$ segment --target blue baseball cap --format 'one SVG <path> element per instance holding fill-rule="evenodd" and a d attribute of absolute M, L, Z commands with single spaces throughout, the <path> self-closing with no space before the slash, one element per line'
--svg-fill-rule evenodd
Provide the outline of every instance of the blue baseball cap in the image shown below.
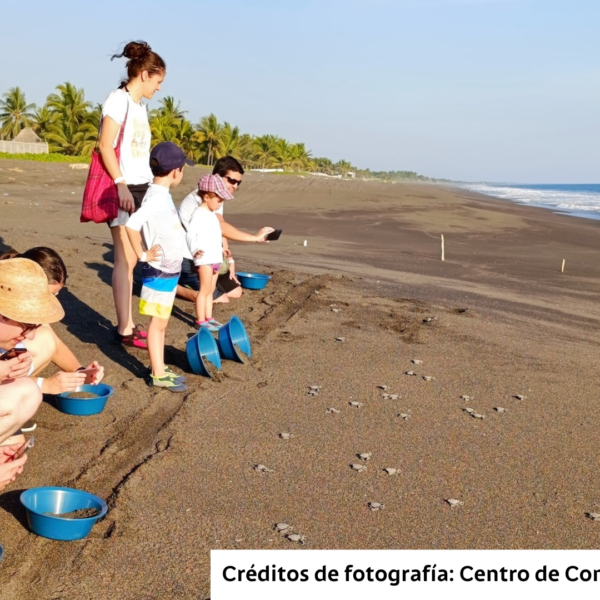
<path fill-rule="evenodd" d="M 168 172 L 182 167 L 186 164 L 190 166 L 194 166 L 194 162 L 188 159 L 182 149 L 172 142 L 161 142 L 152 149 L 150 156 L 150 166 L 153 171 L 162 172 Z"/>

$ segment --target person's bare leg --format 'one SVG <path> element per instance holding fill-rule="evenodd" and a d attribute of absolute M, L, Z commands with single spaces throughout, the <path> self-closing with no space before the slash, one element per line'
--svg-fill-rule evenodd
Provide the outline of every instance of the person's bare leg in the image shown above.
<path fill-rule="evenodd" d="M 224 303 L 229 303 L 229 299 L 228 294 L 221 294 L 217 299 L 213 299 L 213 304 Z"/>
<path fill-rule="evenodd" d="M 9 439 L 21 426 L 35 415 L 42 401 L 42 395 L 40 390 L 34 381 L 30 378 L 25 377 L 7 382 L 3 382 L 0 386 L 0 445 Z"/>
<path fill-rule="evenodd" d="M 196 305 L 197 321 L 202 322 L 211 317 L 212 315 L 212 282 L 213 278 L 212 267 L 209 265 L 203 265 L 199 267 L 200 289 L 197 295 Z"/>
<path fill-rule="evenodd" d="M 216 288 L 216 284 L 218 276 L 218 273 L 212 273 L 212 267 L 211 270 L 211 276 L 209 286 L 209 292 L 206 298 L 206 318 L 209 319 L 213 318 L 213 293 Z M 200 284 L 204 286 L 204 283 Z"/>
<path fill-rule="evenodd" d="M 229 292 L 226 294 L 228 298 L 233 299 L 237 299 L 243 296 L 243 290 L 241 286 L 238 286 L 233 290 Z"/>
<path fill-rule="evenodd" d="M 137 262 L 137 258 L 125 231 L 125 226 L 117 226 L 111 228 L 111 233 L 114 245 L 114 266 L 112 276 L 112 284 L 114 301 L 117 315 L 118 329 L 118 333 L 122 335 L 127 335 L 131 334 L 134 326 L 132 315 L 132 299 L 133 271 Z"/>
<path fill-rule="evenodd" d="M 152 372 L 152 375 L 156 377 L 164 377 L 166 373 L 164 369 L 164 347 L 165 331 L 168 323 L 168 319 L 164 319 L 152 316 L 148 328 L 147 342 Z"/>
<path fill-rule="evenodd" d="M 176 295 L 185 300 L 192 302 L 196 302 L 196 297 L 197 299 L 198 292 L 194 290 L 179 285 L 177 286 Z"/>

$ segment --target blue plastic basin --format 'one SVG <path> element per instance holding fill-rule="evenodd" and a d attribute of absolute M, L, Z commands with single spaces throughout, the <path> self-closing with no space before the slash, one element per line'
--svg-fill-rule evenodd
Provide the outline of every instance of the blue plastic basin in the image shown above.
<path fill-rule="evenodd" d="M 186 345 L 186 350 L 188 361 L 193 372 L 204 376 L 211 377 L 210 373 L 206 365 L 206 361 L 210 361 L 219 371 L 221 368 L 221 360 L 216 342 L 211 333 L 206 329 L 202 328 L 192 337 L 188 341 Z"/>
<path fill-rule="evenodd" d="M 240 283 L 242 288 L 249 289 L 259 290 L 265 288 L 271 277 L 272 276 L 255 273 L 240 272 L 235 274 Z"/>
<path fill-rule="evenodd" d="M 88 384 L 80 386 L 78 391 L 95 394 L 96 398 L 85 399 L 77 398 L 70 398 L 69 395 L 78 392 L 66 392 L 56 396 L 56 401 L 58 409 L 62 412 L 67 414 L 79 416 L 88 416 L 100 413 L 104 410 L 107 401 L 114 392 L 113 388 L 106 384 L 101 383 L 94 385 Z"/>
<path fill-rule="evenodd" d="M 224 324 L 219 330 L 218 335 L 220 351 L 224 358 L 240 362 L 244 362 L 238 351 L 239 350 L 245 353 L 247 357 L 251 357 L 251 347 L 249 339 L 242 321 L 236 316 L 232 316 L 228 323 Z"/>
<path fill-rule="evenodd" d="M 85 538 L 90 532 L 95 522 L 107 513 L 107 505 L 102 499 L 90 493 L 76 489 L 59 487 L 40 487 L 27 490 L 21 494 L 20 500 L 26 510 L 28 523 L 31 530 L 38 535 L 54 540 L 69 541 Z M 63 518 L 59 516 L 51 516 L 43 513 L 66 513 L 87 508 L 94 508 L 101 511 L 97 516 L 79 519 Z"/>

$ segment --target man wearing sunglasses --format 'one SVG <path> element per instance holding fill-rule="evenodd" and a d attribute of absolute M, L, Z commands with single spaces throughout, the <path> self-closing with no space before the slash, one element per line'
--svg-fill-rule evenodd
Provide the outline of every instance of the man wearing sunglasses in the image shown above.
<path fill-rule="evenodd" d="M 26 456 L 16 460 L 13 458 L 22 441 L 12 444 L 4 444 L 8 439 L 16 433 L 25 422 L 31 419 L 40 406 L 42 399 L 41 390 L 29 376 L 33 369 L 31 354 L 24 349 L 24 341 L 34 339 L 40 322 L 52 323 L 63 319 L 64 312 L 58 300 L 49 290 L 46 275 L 38 264 L 27 259 L 16 258 L 0 261 L 0 491 L 22 472 Z M 14 354 L 14 357 L 2 360 L 3 355 L 10 356 Z"/>
<path fill-rule="evenodd" d="M 275 230 L 271 227 L 263 227 L 255 235 L 240 230 L 225 221 L 223 214 L 223 203 L 215 213 L 220 222 L 223 238 L 223 245 L 224 253 L 230 264 L 235 262 L 228 247 L 228 240 L 247 242 L 267 243 L 265 237 Z M 228 191 L 233 195 L 241 187 L 244 170 L 238 160 L 231 156 L 226 156 L 217 160 L 214 166 L 212 174 L 221 176 Z M 190 256 L 183 260 L 182 270 L 177 289 L 177 295 L 187 300 L 194 302 L 199 288 L 199 280 Z M 233 271 L 219 276 L 213 300 L 215 302 L 228 302 L 229 298 L 239 298 L 243 293 Z M 195 190 L 184 198 L 179 208 L 179 215 L 183 226 L 186 230 L 193 213 L 199 204 L 199 197 Z"/>

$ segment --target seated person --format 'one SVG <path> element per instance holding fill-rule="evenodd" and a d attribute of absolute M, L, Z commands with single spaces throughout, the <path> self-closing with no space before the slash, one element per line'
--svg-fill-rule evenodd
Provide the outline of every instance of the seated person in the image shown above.
<path fill-rule="evenodd" d="M 266 242 L 265 237 L 274 230 L 270 227 L 264 227 L 255 234 L 243 232 L 225 221 L 223 215 L 223 205 L 215 213 L 220 222 L 223 236 L 223 252 L 228 261 L 229 270 L 219 274 L 215 291 L 213 295 L 213 303 L 229 302 L 229 299 L 242 297 L 242 289 L 235 275 L 235 262 L 228 246 L 228 240 L 248 242 Z M 212 174 L 218 175 L 222 178 L 228 192 L 233 195 L 234 191 L 238 189 L 241 184 L 244 170 L 240 163 L 233 156 L 226 156 L 217 160 L 214 166 Z M 196 302 L 199 285 L 199 280 L 191 255 L 187 254 L 183 260 L 181 275 L 177 289 L 177 295 L 185 300 Z M 191 217 L 195 210 L 201 203 L 201 199 L 196 189 L 184 198 L 178 210 L 182 226 L 187 230 Z"/>
<path fill-rule="evenodd" d="M 33 371 L 32 354 L 24 348 L 24 342 L 34 340 L 40 327 L 39 322 L 53 323 L 63 318 L 64 312 L 59 302 L 48 289 L 47 279 L 41 267 L 31 260 L 16 258 L 0 261 L 0 480 L 0 490 L 11 481 L 21 472 L 25 460 L 21 459 L 13 462 L 13 456 L 24 439 L 19 429 L 27 420 L 31 419 L 41 404 L 42 396 L 40 389 L 33 380 L 29 378 Z M 1 360 L 5 354 L 17 354 L 16 347 L 21 350 L 16 357 Z"/>
<path fill-rule="evenodd" d="M 23 344 L 32 355 L 34 368 L 31 375 L 35 377 L 47 367 L 52 361 L 60 370 L 50 377 L 36 379 L 42 392 L 48 394 L 57 394 L 74 391 L 86 381 L 86 374 L 79 372 L 85 369 L 96 369 L 95 373 L 87 377 L 87 383 L 98 384 L 104 376 L 104 369 L 96 360 L 84 367 L 67 346 L 58 337 L 49 324 L 44 324 L 38 330 L 35 338 L 23 340 Z M 36 262 L 43 270 L 47 278 L 47 283 L 50 293 L 56 296 L 65 285 L 67 277 L 67 269 L 62 259 L 54 250 L 44 247 L 35 247 L 20 255 L 13 251 L 0 256 L 0 260 L 15 258 L 24 258 Z"/>

